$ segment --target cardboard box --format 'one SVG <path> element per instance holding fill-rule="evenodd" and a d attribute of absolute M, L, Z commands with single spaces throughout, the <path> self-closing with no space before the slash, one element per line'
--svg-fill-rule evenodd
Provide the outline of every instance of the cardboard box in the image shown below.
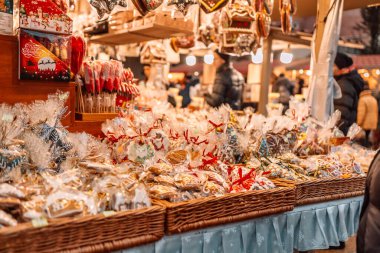
<path fill-rule="evenodd" d="M 22 28 L 46 32 L 60 34 L 65 34 L 70 35 L 72 31 L 73 22 L 71 18 L 64 13 L 55 3 L 50 0 L 20 0 L 19 5 L 19 27 Z"/>
<path fill-rule="evenodd" d="M 0 34 L 11 35 L 13 34 L 13 0 L 0 0 Z"/>
<path fill-rule="evenodd" d="M 19 40 L 19 78 L 22 80 L 38 80 L 61 81 L 70 82 L 71 71 L 70 73 L 71 40 L 71 36 L 51 34 L 42 33 L 28 30 L 20 29 Z"/>

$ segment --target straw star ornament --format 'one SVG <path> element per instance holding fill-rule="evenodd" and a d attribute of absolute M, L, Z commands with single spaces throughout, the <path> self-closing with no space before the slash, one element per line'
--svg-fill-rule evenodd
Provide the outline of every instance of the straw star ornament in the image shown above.
<path fill-rule="evenodd" d="M 199 3 L 195 0 L 169 0 L 168 5 L 175 5 L 178 11 L 179 11 L 185 16 L 187 13 L 190 6 Z"/>

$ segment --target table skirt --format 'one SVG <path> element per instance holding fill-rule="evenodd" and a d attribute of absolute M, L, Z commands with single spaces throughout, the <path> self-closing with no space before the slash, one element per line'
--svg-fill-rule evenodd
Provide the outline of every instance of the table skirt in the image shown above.
<path fill-rule="evenodd" d="M 358 226 L 363 197 L 357 197 L 297 207 L 292 211 L 281 214 L 213 227 L 165 237 L 154 243 L 117 252 L 121 253 L 191 253 L 251 253 L 255 252 L 262 253 L 293 253 L 294 248 L 300 251 L 318 249 L 326 249 L 330 246 L 338 246 L 340 241 L 345 241 L 356 233 Z"/>

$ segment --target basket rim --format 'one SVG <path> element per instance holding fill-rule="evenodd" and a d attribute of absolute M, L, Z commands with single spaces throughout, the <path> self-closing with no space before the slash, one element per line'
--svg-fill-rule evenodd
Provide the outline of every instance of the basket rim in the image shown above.
<path fill-rule="evenodd" d="M 308 180 L 291 180 L 283 178 L 279 178 L 271 179 L 276 185 L 276 182 L 283 182 L 289 184 L 287 187 L 292 187 L 289 185 L 297 185 L 304 184 L 320 182 L 334 182 L 354 180 L 365 179 L 367 178 L 367 176 L 357 175 L 346 178 L 339 178 L 335 177 L 329 178 L 311 178 Z"/>
<path fill-rule="evenodd" d="M 126 216 L 130 217 L 144 215 L 148 213 L 152 213 L 159 215 L 165 215 L 165 206 L 155 204 L 149 207 L 145 207 L 140 209 L 127 210 L 123 211 L 118 211 L 109 215 L 105 215 L 104 213 L 101 213 L 93 215 L 88 215 L 81 217 L 63 218 L 47 219 L 48 223 L 46 226 L 38 227 L 34 227 L 31 221 L 29 222 L 21 223 L 13 227 L 6 227 L 0 228 L 0 237 L 11 234 L 18 233 L 28 230 L 41 229 L 48 229 L 54 227 L 59 227 L 68 223 L 72 224 L 72 225 L 84 223 L 91 221 L 98 220 L 118 219 Z"/>
<path fill-rule="evenodd" d="M 303 184 L 319 182 L 341 182 L 353 180 L 366 179 L 367 177 L 368 176 L 363 176 L 357 175 L 359 176 L 352 176 L 348 178 L 335 178 L 337 177 L 329 178 L 316 178 L 311 180 L 301 181 L 297 181 L 296 184 Z"/>
<path fill-rule="evenodd" d="M 177 202 L 173 203 L 166 200 L 154 199 L 154 202 L 167 208 L 172 208 L 184 205 L 189 205 L 196 204 L 200 202 L 217 201 L 223 200 L 226 199 L 234 198 L 238 196 L 246 196 L 255 195 L 268 194 L 276 192 L 292 192 L 296 189 L 293 187 L 284 187 L 280 186 L 282 187 L 277 187 L 272 189 L 262 190 L 252 190 L 244 192 L 231 193 L 227 193 L 221 196 L 216 196 L 218 197 L 212 196 L 206 197 L 188 200 L 186 201 Z"/>

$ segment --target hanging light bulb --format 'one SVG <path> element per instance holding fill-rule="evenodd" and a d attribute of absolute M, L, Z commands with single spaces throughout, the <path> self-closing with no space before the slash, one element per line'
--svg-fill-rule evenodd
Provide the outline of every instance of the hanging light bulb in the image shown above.
<path fill-rule="evenodd" d="M 263 61 L 263 53 L 261 48 L 259 48 L 256 52 L 256 54 L 251 53 L 253 54 L 251 54 L 252 62 L 256 64 L 261 64 Z"/>
<path fill-rule="evenodd" d="M 208 65 L 213 64 L 214 60 L 214 56 L 213 54 L 209 52 L 209 54 L 208 52 L 205 56 L 204 54 L 204 63 L 208 64 L 210 64 Z"/>
<path fill-rule="evenodd" d="M 286 64 L 288 64 L 292 62 L 293 58 L 293 54 L 290 48 L 290 44 L 288 44 L 288 48 L 282 51 L 280 55 L 280 62 Z"/>
<path fill-rule="evenodd" d="M 194 66 L 196 63 L 196 57 L 193 55 L 189 55 L 187 56 L 186 56 L 185 60 L 187 65 L 190 66 Z"/>

